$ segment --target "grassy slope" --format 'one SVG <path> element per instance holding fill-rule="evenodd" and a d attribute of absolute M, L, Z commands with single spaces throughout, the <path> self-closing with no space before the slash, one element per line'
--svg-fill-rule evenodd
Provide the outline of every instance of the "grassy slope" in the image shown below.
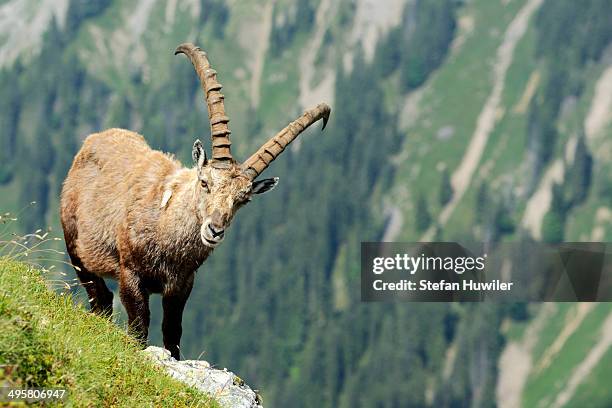
<path fill-rule="evenodd" d="M 148 363 L 139 353 L 137 344 L 108 320 L 93 315 L 75 306 L 71 297 L 59 295 L 48 289 L 40 272 L 25 265 L 0 259 L 0 366 L 0 382 L 6 381 L 17 386 L 32 386 L 65 388 L 68 392 L 68 402 L 76 406 L 201 406 L 210 407 L 217 406 L 215 402 L 165 375 L 160 369 Z"/>
<path fill-rule="evenodd" d="M 407 132 L 405 148 L 407 152 L 399 168 L 396 185 L 400 186 L 404 183 L 410 186 L 412 200 L 417 190 L 426 195 L 435 215 L 439 209 L 437 199 L 440 174 L 436 167 L 441 161 L 453 170 L 461 156 L 462 146 L 466 147 L 475 125 L 475 121 L 490 87 L 489 74 L 491 58 L 508 23 L 523 2 L 513 2 L 511 7 L 504 7 L 497 3 L 484 4 L 473 2 L 461 10 L 459 14 L 472 14 L 475 19 L 475 29 L 459 52 L 448 59 L 427 84 L 421 106 L 421 115 Z M 505 177 L 520 178 L 519 168 L 525 146 L 526 113 L 514 109 L 523 95 L 529 77 L 539 67 L 534 57 L 534 28 L 532 22 L 524 37 L 517 45 L 512 63 L 507 73 L 501 106 L 504 110 L 491 135 L 481 162 L 470 187 L 444 229 L 444 237 L 456 237 L 470 230 L 473 219 L 475 192 L 483 178 L 492 181 L 495 186 Z M 545 401 L 550 403 L 597 341 L 601 326 L 611 309 L 610 304 L 602 303 L 594 308 L 545 369 L 529 376 L 523 397 L 524 406 L 534 406 Z M 606 406 L 610 405 L 609 379 L 612 374 L 612 351 L 608 350 L 602 359 L 578 387 L 568 406 Z M 590 235 L 593 226 L 594 210 L 604 204 L 591 194 L 588 201 L 574 212 L 568 222 L 567 238 L 571 240 Z M 557 311 L 547 322 L 533 353 L 535 363 L 550 346 L 564 327 L 566 315 L 572 304 L 559 304 Z M 579 100 L 577 116 L 583 121 L 592 97 L 592 87 L 602 70 L 598 63 L 592 70 L 592 82 Z M 417 238 L 413 231 L 414 209 L 405 203 L 402 208 L 404 215 L 403 239 Z M 576 126 L 565 125 L 565 119 L 560 125 L 561 131 L 556 157 L 562 154 L 565 142 Z M 455 128 L 455 135 L 448 141 L 437 140 L 436 132 L 447 124 Z M 513 323 L 507 335 L 508 339 L 522 338 L 526 323 Z M 519 223 L 525 204 L 519 204 L 513 220 Z M 458 73 L 470 72 L 469 81 L 458 77 Z M 488 169 L 486 175 L 479 173 L 485 164 Z M 500 32 L 495 37 L 489 35 L 493 32 Z M 489 18 L 493 14 L 504 18 Z M 420 169 L 415 173 L 410 169 L 415 167 Z M 611 236 L 607 227 L 606 237 Z"/>
<path fill-rule="evenodd" d="M 414 203 L 419 193 L 427 198 L 431 214 L 436 218 L 441 210 L 438 199 L 441 176 L 440 167 L 448 167 L 452 173 L 458 165 L 474 131 L 478 116 L 491 89 L 491 65 L 495 59 L 497 49 L 508 25 L 524 2 L 514 1 L 504 5 L 497 2 L 483 2 L 476 0 L 459 9 L 458 16 L 474 18 L 474 30 L 466 35 L 465 42 L 458 52 L 451 54 L 425 85 L 419 105 L 419 115 L 407 130 L 392 194 L 405 217 L 400 240 L 413 240 L 419 237 L 414 225 L 415 213 Z M 487 181 L 492 190 L 499 194 L 504 185 L 516 188 L 522 185 L 525 175 L 524 163 L 528 112 L 515 109 L 522 97 L 529 79 L 534 72 L 542 70 L 535 58 L 535 29 L 532 17 L 527 31 L 517 45 L 512 62 L 507 72 L 498 119 L 488 141 L 485 151 L 468 189 L 443 229 L 443 238 L 452 240 L 463 236 L 473 228 L 476 193 L 482 181 Z M 586 90 L 577 100 L 576 113 L 559 121 L 559 140 L 556 146 L 554 158 L 562 157 L 566 141 L 578 128 L 576 121 L 583 122 L 591 102 L 594 84 L 601 73 L 604 64 L 594 64 L 588 68 Z M 587 201 L 573 210 L 568 216 L 566 240 L 588 240 L 595 225 L 595 213 L 598 208 L 610 206 L 590 191 Z M 600 157 L 595 163 L 593 188 L 602 183 L 600 179 L 609 171 L 609 166 Z M 526 198 L 519 195 L 512 216 L 515 225 L 519 226 L 525 208 Z M 436 133 L 446 126 L 451 126 L 455 132 L 448 140 L 439 140 Z M 604 240 L 609 240 L 612 226 L 608 223 L 604 225 Z M 596 152 L 599 146 L 590 146 L 591 152 Z M 516 235 L 512 234 L 505 239 L 516 240 Z M 605 138 L 599 137 L 600 145 Z"/>
<path fill-rule="evenodd" d="M 589 377 L 578 387 L 574 396 L 568 404 L 568 406 L 585 407 L 583 406 L 600 407 L 609 407 L 612 402 L 610 395 L 610 387 L 609 382 L 612 375 L 612 349 L 609 349 L 603 357 L 602 361 L 596 366 Z"/>
<path fill-rule="evenodd" d="M 405 218 L 401 240 L 418 239 L 413 226 L 414 215 L 410 203 L 419 191 L 426 194 L 434 215 L 440 210 L 437 200 L 440 173 L 435 167 L 442 162 L 452 170 L 457 166 L 473 132 L 475 123 L 491 85 L 490 65 L 505 29 L 524 1 L 512 1 L 507 4 L 476 0 L 459 9 L 461 14 L 473 14 L 476 26 L 458 53 L 450 57 L 428 82 L 421 106 L 421 115 L 406 133 L 403 158 L 395 182 L 396 187 L 409 186 L 411 200 L 397 199 Z M 445 228 L 444 237 L 449 239 L 471 229 L 475 191 L 483 177 L 480 172 L 483 166 L 491 164 L 485 179 L 499 181 L 507 175 L 521 178 L 516 168 L 522 158 L 525 142 L 526 115 L 512 110 L 521 97 L 530 74 L 539 67 L 533 56 L 534 27 L 531 21 L 529 30 L 516 48 L 513 61 L 508 71 L 502 102 L 504 111 L 491 135 L 482 161 L 471 185 Z M 197 40 L 206 46 L 218 67 L 228 98 L 227 105 L 232 117 L 232 128 L 241 141 L 237 148 L 247 150 L 269 132 L 264 130 L 258 135 L 243 134 L 245 113 L 249 109 L 246 88 L 249 78 L 238 78 L 235 68 L 246 68 L 247 53 L 238 43 L 240 27 L 252 11 L 247 3 L 234 4 L 225 37 L 231 40 L 232 47 L 221 48 L 206 32 Z M 281 58 L 267 60 L 264 69 L 261 100 L 268 99 L 272 102 L 259 110 L 264 126 L 281 126 L 294 107 L 291 102 L 297 100 L 297 78 L 299 73 L 295 60 L 305 39 L 300 38 Z M 568 376 L 593 344 L 593 332 L 583 324 L 558 356 L 559 361 L 529 379 L 525 391 L 524 401 L 537 402 L 552 395 L 558 384 L 566 384 L 562 377 Z M 147 59 L 155 83 L 165 81 L 173 58 L 170 54 L 174 45 L 189 36 L 177 22 L 167 31 L 150 29 L 143 40 L 150 51 Z M 612 375 L 612 352 L 608 351 L 604 358 L 579 388 L 570 406 L 582 406 L 600 396 L 599 401 L 607 401 L 609 394 L 606 380 Z M 589 235 L 594 223 L 594 210 L 604 205 L 591 194 L 588 201 L 574 211 L 568 223 L 567 239 L 575 239 Z M 545 329 L 534 353 L 534 360 L 551 345 L 563 326 L 568 307 L 562 304 Z M 114 5 L 115 9 L 88 25 L 97 25 L 110 32 L 117 28 L 117 20 L 111 17 L 125 6 Z M 101 71 L 99 77 L 119 91 L 125 83 L 125 72 Z M 16 211 L 18 195 L 6 190 L 6 194 L 0 194 L 0 208 Z M 81 49 L 91 49 L 94 42 L 86 29 L 82 31 L 77 46 Z M 438 140 L 436 134 L 439 129 L 450 125 L 456 130 L 451 140 Z M 592 83 L 577 104 L 583 105 L 578 116 L 582 117 L 592 97 Z M 163 26 L 162 6 L 151 16 L 151 26 Z M 515 223 L 520 221 L 525 203 L 519 204 L 513 216 Z M 402 98 L 395 93 L 395 79 L 391 78 L 388 84 L 392 98 Z M 514 327 L 508 338 L 521 337 L 522 327 Z M 558 148 L 563 146 L 570 131 L 562 130 Z M 188 10 L 178 10 L 176 22 L 187 17 Z M 283 80 L 275 79 L 274 73 L 285 73 Z M 606 239 L 612 234 L 609 223 L 606 228 Z M 596 67 L 592 76 L 594 83 L 599 73 Z M 337 269 L 341 269 L 343 262 L 339 259 Z M 345 302 L 338 300 L 339 308 Z"/>
<path fill-rule="evenodd" d="M 498 47 L 507 26 L 523 2 L 513 2 L 505 7 L 496 2 L 473 1 L 458 12 L 474 19 L 474 31 L 467 35 L 464 44 L 458 52 L 449 57 L 426 85 L 420 105 L 420 115 L 407 131 L 402 159 L 399 166 L 395 182 L 397 186 L 409 186 L 411 200 L 415 200 L 418 191 L 426 196 L 430 205 L 430 210 L 436 217 L 440 209 L 437 198 L 441 175 L 437 168 L 440 162 L 453 171 L 462 159 L 463 153 L 471 138 L 478 116 L 489 93 L 492 80 L 491 67 Z M 407 208 L 404 202 L 405 225 L 402 229 L 402 239 L 417 239 L 419 235 L 414 227 L 414 208 Z M 451 231 L 459 229 L 453 223 L 468 219 L 463 208 L 458 207 L 448 227 Z M 453 126 L 454 134 L 450 139 L 442 141 L 437 138 L 437 131 L 446 126 Z"/>
<path fill-rule="evenodd" d="M 596 220 L 597 209 L 604 207 L 610 209 L 610 203 L 596 193 L 602 184 L 602 180 L 609 180 L 609 175 L 612 171 L 612 163 L 609 159 L 610 145 L 610 136 L 612 129 L 609 123 L 593 139 L 588 141 L 588 147 L 594 158 L 593 178 L 589 195 L 586 201 L 573 210 L 566 226 L 566 240 L 590 241 L 594 227 L 600 225 L 604 230 L 604 237 L 601 241 L 608 242 L 612 240 L 612 222 L 601 223 Z M 589 67 L 587 78 L 589 79 L 584 91 L 577 101 L 578 118 L 583 122 L 587 115 L 593 99 L 595 85 L 608 63 L 599 63 Z M 577 127 L 575 117 L 570 117 L 561 123 L 566 133 L 576 132 Z"/>
<path fill-rule="evenodd" d="M 523 397 L 524 406 L 538 406 L 544 401 L 551 403 L 566 386 L 575 369 L 586 357 L 600 337 L 601 326 L 610 312 L 610 306 L 606 303 L 599 303 L 591 310 L 574 333 L 569 337 L 560 351 L 546 368 L 531 373 Z M 599 401 L 589 399 L 589 406 L 609 406 L 612 398 L 609 391 L 609 385 L 602 384 L 597 380 L 595 372 L 591 372 L 576 391 L 585 396 L 600 396 Z M 557 336 L 548 335 L 541 338 L 534 353 L 534 361 L 538 361 L 545 349 L 553 343 Z M 608 352 L 595 368 L 595 370 L 609 372 L 612 361 L 612 354 Z M 564 321 L 562 317 L 550 321 Z M 550 330 L 546 329 L 542 332 L 550 334 Z M 548 344 L 543 344 L 542 339 L 546 339 Z M 570 403 L 568 406 L 585 406 L 583 405 L 574 405 Z M 542 353 L 537 352 L 538 348 Z M 559 330 L 554 333 L 559 334 Z M 558 328 L 562 329 L 563 325 Z"/>
<path fill-rule="evenodd" d="M 547 364 L 542 364 L 542 358 L 558 338 L 568 321 L 575 314 L 576 303 L 558 303 L 553 313 L 547 320 L 542 328 L 532 351 L 533 365 L 523 392 L 522 401 L 524 407 L 547 406 L 552 404 L 560 391 L 564 389 L 577 366 L 583 361 L 600 338 L 602 325 L 608 316 L 611 310 L 609 303 L 599 303 L 595 305 L 576 329 L 566 340 L 563 345 Z M 597 407 L 608 407 L 612 402 L 609 387 L 609 379 L 612 374 L 612 350 L 609 349 L 602 358 L 576 389 L 575 393 L 566 406 L 572 407 L 588 406 Z M 525 333 L 523 324 L 511 323 L 506 337 L 519 342 Z"/>

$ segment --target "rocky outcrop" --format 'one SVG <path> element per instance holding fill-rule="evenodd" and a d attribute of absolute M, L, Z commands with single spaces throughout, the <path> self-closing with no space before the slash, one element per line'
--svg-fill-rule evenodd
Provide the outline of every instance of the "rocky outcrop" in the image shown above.
<path fill-rule="evenodd" d="M 261 408 L 261 397 L 254 391 L 239 377 L 233 373 L 224 369 L 213 368 L 208 362 L 201 360 L 192 360 L 178 361 L 170 356 L 170 352 L 160 347 L 150 346 L 142 352 L 148 356 L 158 365 L 163 366 L 170 376 L 211 396 L 223 407 L 232 408 Z"/>

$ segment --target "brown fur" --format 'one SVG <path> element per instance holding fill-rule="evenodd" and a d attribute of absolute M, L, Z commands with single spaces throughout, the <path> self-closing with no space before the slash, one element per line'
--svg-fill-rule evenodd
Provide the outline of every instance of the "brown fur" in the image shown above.
<path fill-rule="evenodd" d="M 179 46 L 175 53 L 185 53 L 193 64 L 206 96 L 211 127 L 212 161 L 208 161 L 199 140 L 194 143 L 193 156 L 196 166 L 188 170 L 170 156 L 151 149 L 141 135 L 127 130 L 113 129 L 90 135 L 75 158 L 64 184 L 61 197 L 61 219 L 68 251 L 79 278 L 88 293 L 93 313 L 112 314 L 112 295 L 102 278 L 118 279 L 121 300 L 127 311 L 129 327 L 142 342 L 146 343 L 149 325 L 149 293 L 161 293 L 164 313 L 162 328 L 165 347 L 178 359 L 183 309 L 193 285 L 195 271 L 223 239 L 225 231 L 237 210 L 255 194 L 260 194 L 273 189 L 279 178 L 254 181 L 304 129 L 322 118 L 324 128 L 331 110 L 325 103 L 308 110 L 267 142 L 241 166 L 231 156 L 228 122 L 219 83 L 205 53 L 193 44 L 186 43 Z"/>
<path fill-rule="evenodd" d="M 121 299 L 128 314 L 129 326 L 143 343 L 147 340 L 149 321 L 148 297 L 150 293 L 161 293 L 163 297 L 164 318 L 162 327 L 165 346 L 175 358 L 179 357 L 182 311 L 193 284 L 195 271 L 211 253 L 213 248 L 204 244 L 202 235 L 206 225 L 210 224 L 217 230 L 224 230 L 229 224 L 236 210 L 251 198 L 252 182 L 235 164 L 225 169 L 216 169 L 204 160 L 191 169 L 187 169 L 169 155 L 150 149 L 141 135 L 123 129 L 111 129 L 104 132 L 90 135 L 75 158 L 64 184 L 61 199 L 61 219 L 69 255 L 90 298 L 92 311 L 99 313 L 110 313 L 112 309 L 112 294 L 107 288 L 102 278 L 112 278 L 119 281 Z M 165 191 L 173 192 L 166 204 L 162 207 L 162 199 Z"/>

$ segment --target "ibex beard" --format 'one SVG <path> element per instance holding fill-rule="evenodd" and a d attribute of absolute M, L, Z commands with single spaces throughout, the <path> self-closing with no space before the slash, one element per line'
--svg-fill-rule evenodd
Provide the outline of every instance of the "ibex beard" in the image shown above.
<path fill-rule="evenodd" d="M 104 277 L 118 280 L 121 300 L 127 312 L 129 330 L 144 346 L 147 340 L 150 319 L 149 295 L 156 292 L 162 294 L 163 316 L 162 329 L 164 345 L 176 360 L 180 358 L 180 340 L 182 332 L 182 313 L 193 286 L 196 270 L 222 241 L 235 213 L 255 195 L 269 191 L 276 186 L 279 178 L 256 179 L 278 155 L 307 127 L 322 118 L 324 128 L 331 110 L 323 103 L 309 110 L 274 136 L 243 163 L 238 163 L 231 154 L 230 132 L 220 85 L 205 53 L 193 44 L 181 44 L 174 54 L 185 53 L 191 61 L 200 80 L 207 104 L 211 128 L 212 158 L 208 158 L 201 142 L 196 139 L 192 152 L 194 167 L 186 168 L 171 156 L 151 149 L 140 134 L 121 129 L 111 129 L 89 136 L 76 156 L 63 186 L 61 197 L 61 219 L 68 252 L 79 279 L 87 292 L 93 313 L 111 315 L 113 296 L 104 282 Z"/>

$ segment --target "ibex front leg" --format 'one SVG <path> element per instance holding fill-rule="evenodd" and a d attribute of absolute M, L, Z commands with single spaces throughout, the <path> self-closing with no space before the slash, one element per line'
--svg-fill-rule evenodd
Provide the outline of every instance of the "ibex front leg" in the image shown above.
<path fill-rule="evenodd" d="M 193 283 L 193 276 L 180 293 L 167 293 L 163 295 L 162 303 L 163 307 L 163 317 L 162 328 L 164 347 L 171 352 L 171 356 L 180 361 L 180 341 L 182 333 L 182 316 L 185 305 L 191 291 Z"/>
<path fill-rule="evenodd" d="M 143 347 L 146 347 L 148 336 L 148 330 L 150 322 L 149 297 L 148 291 L 144 288 L 140 279 L 134 272 L 127 268 L 121 268 L 119 284 L 120 286 L 120 297 L 128 316 L 128 330 L 141 343 Z"/>

